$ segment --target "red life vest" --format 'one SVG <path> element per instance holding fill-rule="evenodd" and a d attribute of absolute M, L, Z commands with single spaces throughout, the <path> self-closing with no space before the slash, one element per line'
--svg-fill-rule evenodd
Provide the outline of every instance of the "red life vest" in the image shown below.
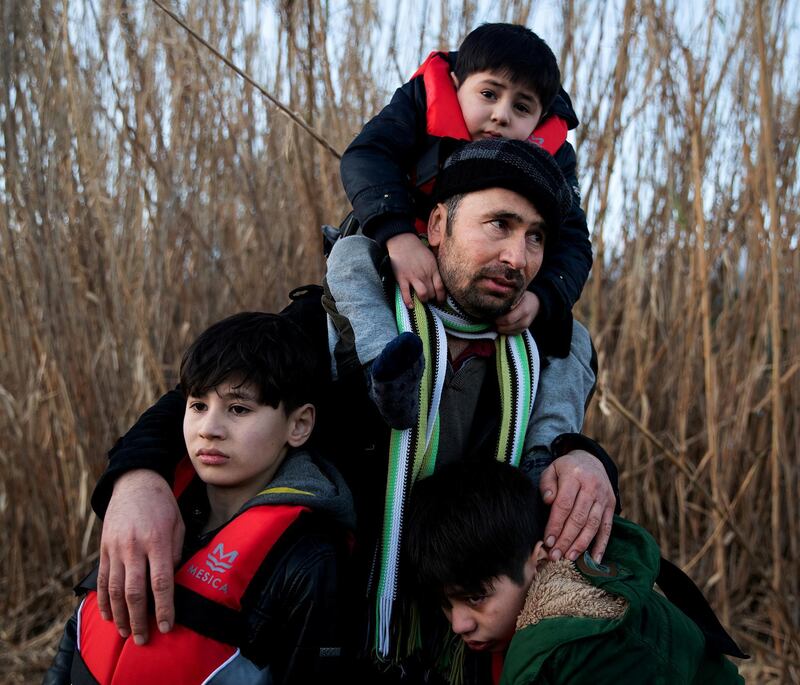
<path fill-rule="evenodd" d="M 249 508 L 226 524 L 211 541 L 180 566 L 175 575 L 176 623 L 172 631 L 163 635 L 158 631 L 154 617 L 150 616 L 149 641 L 145 646 L 136 646 L 131 638 L 121 638 L 113 622 L 102 620 L 98 609 L 96 591 L 89 592 L 79 609 L 77 650 L 73 661 L 72 682 L 76 684 L 126 685 L 138 683 L 201 684 L 228 668 L 241 668 L 241 658 L 237 645 L 242 638 L 244 629 L 241 600 L 256 573 L 277 541 L 308 507 L 288 505 L 264 505 Z M 187 457 L 179 465 L 176 474 L 176 496 L 189 484 L 194 472 Z"/>
<path fill-rule="evenodd" d="M 423 77 L 427 102 L 426 120 L 428 135 L 468 140 L 470 138 L 457 97 L 457 93 L 450 75 L 452 66 L 443 52 L 433 51 L 426 59 L 411 78 Z M 552 155 L 567 141 L 568 124 L 564 119 L 556 115 L 550 115 L 541 121 L 528 138 L 529 141 L 542 147 Z"/>
<path fill-rule="evenodd" d="M 471 140 L 457 97 L 457 92 L 451 77 L 451 66 L 444 52 L 433 51 L 426 59 L 411 78 L 422 77 L 424 82 L 426 98 L 426 130 L 429 135 L 441 138 L 451 138 L 461 140 Z M 527 139 L 553 155 L 567 141 L 568 123 L 556 114 L 543 119 Z M 417 188 L 427 195 L 432 193 L 435 177 L 418 184 Z M 416 227 L 419 234 L 426 234 L 428 226 L 420 219 L 416 219 Z"/>

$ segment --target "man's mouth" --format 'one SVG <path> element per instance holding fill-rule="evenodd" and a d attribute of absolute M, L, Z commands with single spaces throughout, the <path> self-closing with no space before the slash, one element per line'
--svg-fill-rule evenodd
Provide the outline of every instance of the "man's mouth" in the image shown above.
<path fill-rule="evenodd" d="M 516 282 L 511 280 L 500 278 L 491 278 L 486 280 L 497 289 L 506 292 L 515 291 L 519 288 Z"/>
<path fill-rule="evenodd" d="M 479 278 L 485 281 L 489 290 L 500 296 L 506 297 L 511 294 L 520 292 L 524 286 L 524 278 L 520 272 L 506 267 L 500 267 L 484 270 L 479 273 Z"/>

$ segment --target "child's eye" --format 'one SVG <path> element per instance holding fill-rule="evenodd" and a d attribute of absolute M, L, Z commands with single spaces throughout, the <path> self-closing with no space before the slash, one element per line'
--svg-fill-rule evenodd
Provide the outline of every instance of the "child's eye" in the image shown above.
<path fill-rule="evenodd" d="M 522 103 L 518 103 L 514 106 L 520 113 L 525 114 L 529 114 L 530 112 L 530 108 L 526 105 Z"/>
<path fill-rule="evenodd" d="M 488 99 L 495 99 L 495 94 L 492 90 L 486 89 L 483 90 L 479 93 L 484 97 Z"/>
<path fill-rule="evenodd" d="M 230 410 L 234 415 L 239 416 L 243 416 L 247 414 L 251 411 L 248 407 L 241 405 L 231 405 Z"/>
<path fill-rule="evenodd" d="M 204 402 L 198 400 L 194 400 L 189 402 L 189 408 L 196 412 L 201 412 L 206 410 L 207 406 Z"/>
<path fill-rule="evenodd" d="M 465 598 L 465 601 L 469 606 L 474 607 L 478 606 L 484 602 L 486 598 L 486 595 L 470 595 Z"/>

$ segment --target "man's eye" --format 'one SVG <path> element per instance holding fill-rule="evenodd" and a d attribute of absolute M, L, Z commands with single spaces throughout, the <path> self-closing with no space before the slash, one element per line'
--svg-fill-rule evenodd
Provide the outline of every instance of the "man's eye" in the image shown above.
<path fill-rule="evenodd" d="M 527 235 L 527 240 L 532 244 L 538 245 L 544 243 L 544 234 L 540 232 L 534 232 L 536 233 L 531 233 Z"/>
<path fill-rule="evenodd" d="M 231 405 L 230 410 L 234 415 L 238 416 L 242 416 L 247 414 L 251 411 L 248 407 L 241 405 Z"/>
<path fill-rule="evenodd" d="M 508 225 L 506 219 L 494 219 L 488 222 L 491 226 L 500 230 L 504 230 Z"/>

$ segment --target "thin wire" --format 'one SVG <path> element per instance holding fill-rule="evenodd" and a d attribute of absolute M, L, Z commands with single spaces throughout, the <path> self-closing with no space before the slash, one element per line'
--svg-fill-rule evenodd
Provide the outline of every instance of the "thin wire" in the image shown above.
<path fill-rule="evenodd" d="M 166 7 L 158 0 L 150 0 L 193 37 L 248 83 L 254 87 L 280 111 L 296 124 L 310 135 L 336 158 L 341 160 L 341 154 L 320 134 L 304 121 L 300 115 L 292 111 L 272 95 L 261 85 L 224 55 L 211 45 L 172 11 Z"/>

